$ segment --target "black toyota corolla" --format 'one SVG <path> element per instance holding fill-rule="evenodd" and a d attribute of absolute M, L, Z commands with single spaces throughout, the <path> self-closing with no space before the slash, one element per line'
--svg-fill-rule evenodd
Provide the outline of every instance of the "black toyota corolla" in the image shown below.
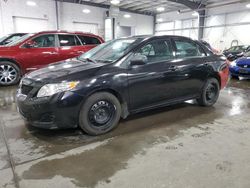
<path fill-rule="evenodd" d="M 198 42 L 185 37 L 173 36 L 137 36 L 118 39 L 102 44 L 77 58 L 55 63 L 26 75 L 22 80 L 19 88 L 17 92 L 17 99 L 18 109 L 22 116 L 33 126 L 52 129 L 57 128 L 70 128 L 78 126 L 91 135 L 96 135 L 103 134 L 115 128 L 118 124 L 121 117 L 124 118 L 131 114 L 155 108 L 178 103 L 195 98 L 201 106 L 211 106 L 217 101 L 220 90 L 226 85 L 228 77 L 228 67 L 224 57 L 213 54 L 209 49 Z"/>

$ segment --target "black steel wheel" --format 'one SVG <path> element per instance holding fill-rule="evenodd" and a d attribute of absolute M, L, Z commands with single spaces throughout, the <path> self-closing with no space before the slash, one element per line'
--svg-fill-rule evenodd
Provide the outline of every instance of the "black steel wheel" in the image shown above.
<path fill-rule="evenodd" d="M 220 88 L 220 86 L 218 80 L 214 78 L 209 78 L 211 79 L 208 79 L 202 90 L 200 98 L 197 99 L 198 104 L 202 106 L 210 106 L 214 105 L 217 101 L 219 96 Z"/>
<path fill-rule="evenodd" d="M 93 124 L 93 126 L 98 126 L 96 127 L 104 126 L 110 121 L 111 121 L 115 113 L 116 109 L 116 107 L 112 103 L 108 101 L 101 100 L 99 101 L 98 101 L 94 104 L 92 106 L 89 111 L 88 117 L 91 124 Z"/>
<path fill-rule="evenodd" d="M 80 112 L 79 119 L 79 124 L 82 129 L 87 133 L 91 135 L 97 135 L 104 134 L 110 131 L 116 127 L 117 126 L 120 119 L 121 113 L 121 106 L 119 101 L 113 94 L 106 92 L 99 92 L 90 96 L 84 103 Z"/>

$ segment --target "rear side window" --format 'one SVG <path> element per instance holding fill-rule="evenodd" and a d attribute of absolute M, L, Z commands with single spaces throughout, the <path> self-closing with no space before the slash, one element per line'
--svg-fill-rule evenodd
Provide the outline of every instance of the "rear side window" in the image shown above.
<path fill-rule="evenodd" d="M 185 40 L 175 40 L 176 50 L 176 57 L 179 58 L 197 57 L 201 57 L 206 55 L 205 54 L 202 48 L 197 44 L 191 41 Z"/>
<path fill-rule="evenodd" d="M 37 38 L 35 38 L 31 40 L 35 43 L 34 48 L 40 48 L 51 47 L 55 47 L 55 35 L 51 34 L 47 34 L 49 35 L 44 35 L 36 37 Z"/>
<path fill-rule="evenodd" d="M 100 40 L 94 37 L 79 35 L 78 36 L 81 41 L 83 45 L 96 45 L 101 44 Z"/>
<path fill-rule="evenodd" d="M 81 44 L 77 37 L 74 35 L 59 35 L 59 42 L 60 46 L 80 46 Z"/>

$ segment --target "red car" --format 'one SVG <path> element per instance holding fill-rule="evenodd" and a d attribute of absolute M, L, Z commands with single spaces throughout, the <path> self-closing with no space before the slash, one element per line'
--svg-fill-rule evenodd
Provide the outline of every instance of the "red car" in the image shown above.
<path fill-rule="evenodd" d="M 30 71 L 35 70 L 48 64 L 59 61 L 67 59 L 76 57 L 100 44 L 104 42 L 102 38 L 93 34 L 88 33 L 76 32 L 52 31 L 46 31 L 33 34 L 28 34 L 24 36 L 18 40 L 8 44 L 6 46 L 0 47 L 0 85 L 10 85 L 18 83 L 22 75 Z"/>

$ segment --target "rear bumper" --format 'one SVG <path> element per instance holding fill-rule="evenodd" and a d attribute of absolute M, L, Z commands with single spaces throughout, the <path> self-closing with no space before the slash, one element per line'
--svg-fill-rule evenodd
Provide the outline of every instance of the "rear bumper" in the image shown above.
<path fill-rule="evenodd" d="M 78 126 L 78 119 L 82 101 L 83 101 L 83 97 L 75 93 L 71 92 L 66 92 L 55 95 L 51 97 L 37 99 L 31 98 L 33 99 L 28 99 L 23 95 L 19 93 L 17 95 L 17 103 L 18 111 L 29 124 L 36 127 L 47 129 L 69 128 L 73 128 Z"/>
<path fill-rule="evenodd" d="M 229 80 L 229 68 L 227 65 L 224 69 L 219 72 L 220 79 L 221 81 L 220 86 L 221 84 L 221 89 L 225 88 Z"/>

